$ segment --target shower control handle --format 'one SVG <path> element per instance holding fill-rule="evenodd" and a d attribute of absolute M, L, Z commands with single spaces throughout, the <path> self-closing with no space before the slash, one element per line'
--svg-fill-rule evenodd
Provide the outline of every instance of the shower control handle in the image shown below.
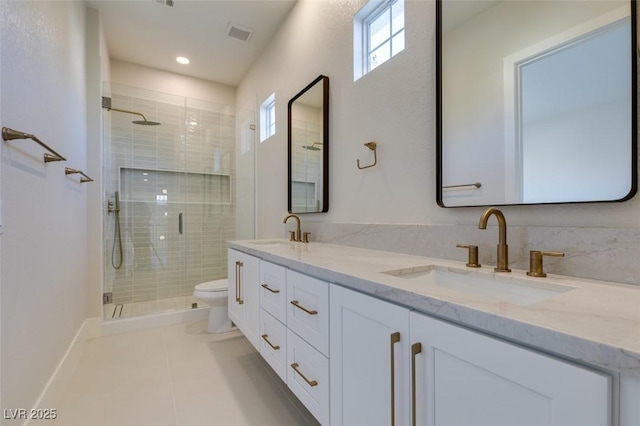
<path fill-rule="evenodd" d="M 179 213 L 178 218 L 178 228 L 179 234 L 183 235 L 183 214 L 181 213 Z"/>

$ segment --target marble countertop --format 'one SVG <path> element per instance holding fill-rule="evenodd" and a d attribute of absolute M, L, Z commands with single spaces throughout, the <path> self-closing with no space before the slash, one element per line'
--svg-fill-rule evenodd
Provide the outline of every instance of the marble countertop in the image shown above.
<path fill-rule="evenodd" d="M 571 359 L 627 374 L 640 375 L 640 288 L 636 286 L 575 278 L 550 274 L 545 278 L 528 277 L 523 270 L 513 270 L 509 273 L 494 273 L 492 265 L 484 265 L 480 268 L 467 268 L 464 263 L 388 252 L 313 242 L 306 244 L 289 242 L 285 240 L 230 241 L 229 247 L 331 283 L 336 283 L 477 330 Z M 443 283 L 429 279 L 428 270 L 443 272 Z M 447 276 L 461 277 L 451 285 L 446 284 Z M 480 282 L 479 287 L 465 286 L 464 282 Z M 385 272 L 390 272 L 401 271 L 405 275 L 395 276 Z M 536 297 L 529 298 L 528 293 L 531 288 Z M 510 285 L 516 290 L 512 295 Z M 517 293 L 522 290 L 524 298 Z"/>

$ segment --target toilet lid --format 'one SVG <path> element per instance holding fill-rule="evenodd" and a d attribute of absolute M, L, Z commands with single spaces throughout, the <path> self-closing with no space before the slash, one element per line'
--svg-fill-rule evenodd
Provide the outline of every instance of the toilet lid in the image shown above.
<path fill-rule="evenodd" d="M 228 284 L 226 279 L 222 279 L 218 280 L 210 281 L 199 284 L 195 286 L 195 290 L 202 291 L 216 292 L 228 290 Z"/>

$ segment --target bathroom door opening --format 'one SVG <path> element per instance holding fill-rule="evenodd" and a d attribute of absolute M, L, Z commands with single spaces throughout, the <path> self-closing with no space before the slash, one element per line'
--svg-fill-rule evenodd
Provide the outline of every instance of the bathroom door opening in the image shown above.
<path fill-rule="evenodd" d="M 243 174 L 253 176 L 252 161 L 239 161 L 238 155 L 253 155 L 253 149 L 248 153 L 237 152 L 235 107 L 105 82 L 104 93 L 109 93 L 110 105 L 104 108 L 104 266 L 104 293 L 111 293 L 111 303 L 104 305 L 104 319 L 115 319 L 192 308 L 197 301 L 192 297 L 194 287 L 200 283 L 227 277 L 227 241 L 236 239 L 240 228 L 242 235 L 253 234 L 254 219 L 246 217 L 246 208 L 238 218 L 237 180 L 244 181 Z M 253 191 L 249 197 L 240 196 L 240 205 L 246 205 L 246 199 L 253 201 Z"/>

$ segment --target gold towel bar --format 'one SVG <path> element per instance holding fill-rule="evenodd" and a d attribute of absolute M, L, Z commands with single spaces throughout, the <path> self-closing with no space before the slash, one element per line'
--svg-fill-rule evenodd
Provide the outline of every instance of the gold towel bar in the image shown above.
<path fill-rule="evenodd" d="M 80 183 L 93 182 L 93 179 L 88 176 L 83 172 L 79 170 L 70 168 L 69 167 L 65 167 L 65 175 L 74 174 L 80 174 L 84 177 L 81 177 L 80 182 Z"/>
<path fill-rule="evenodd" d="M 45 153 L 43 157 L 45 163 L 56 161 L 66 161 L 66 159 L 50 147 L 33 135 L 18 131 L 12 129 L 7 127 L 2 127 L 2 137 L 4 141 L 19 139 L 30 139 L 34 141 L 52 154 Z"/>
<path fill-rule="evenodd" d="M 446 189 L 456 188 L 467 187 L 472 187 L 479 188 L 483 185 L 479 182 L 475 182 L 475 183 L 466 184 L 454 185 L 444 186 L 441 188 Z"/>

